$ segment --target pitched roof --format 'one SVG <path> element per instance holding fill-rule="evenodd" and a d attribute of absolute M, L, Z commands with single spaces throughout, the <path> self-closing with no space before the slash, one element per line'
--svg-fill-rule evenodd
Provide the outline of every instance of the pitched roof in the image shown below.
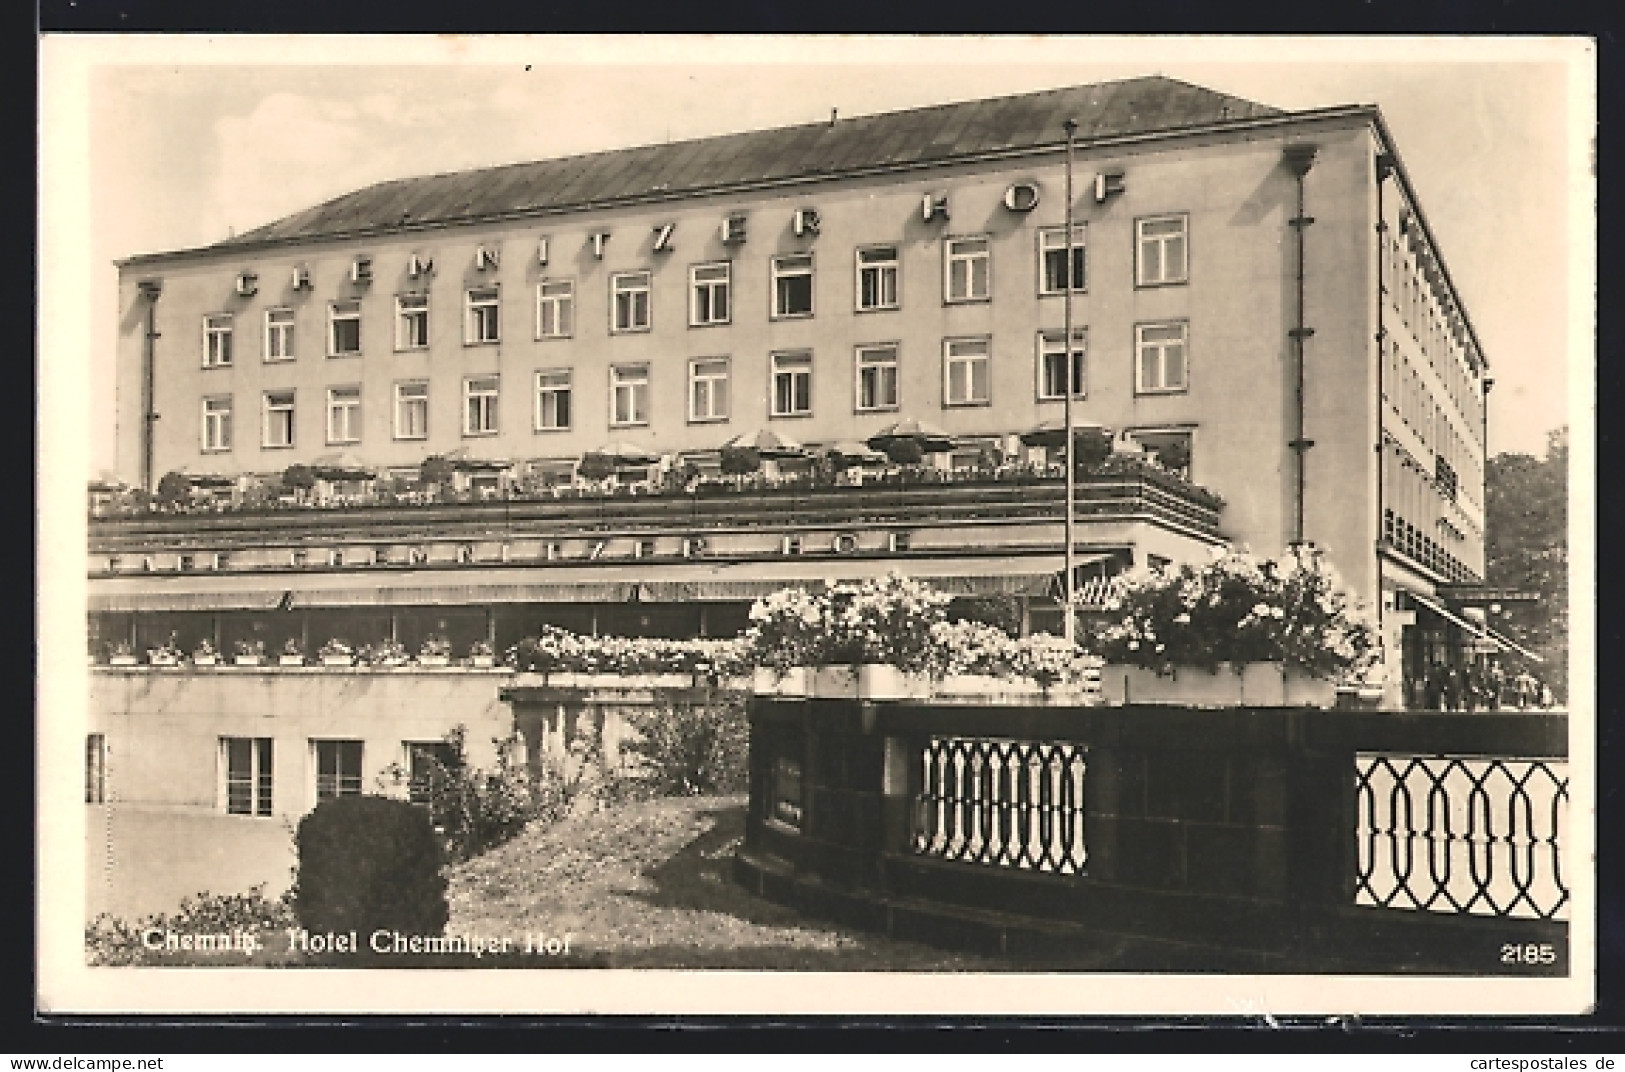
<path fill-rule="evenodd" d="M 382 182 L 344 195 L 213 245 L 213 249 L 544 213 L 636 199 L 691 194 L 737 186 L 938 163 L 990 153 L 1017 152 L 1063 143 L 1062 121 L 1076 120 L 1080 141 L 1281 115 L 1280 110 L 1162 76 L 1152 76 L 816 123 Z"/>

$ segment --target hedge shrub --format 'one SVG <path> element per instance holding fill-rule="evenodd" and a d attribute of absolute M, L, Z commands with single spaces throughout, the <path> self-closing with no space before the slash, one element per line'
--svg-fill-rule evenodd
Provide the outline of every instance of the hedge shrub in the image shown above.
<path fill-rule="evenodd" d="M 363 934 L 381 928 L 422 935 L 442 935 L 449 916 L 442 847 L 427 810 L 402 800 L 378 796 L 347 796 L 328 799 L 301 820 L 297 830 L 298 876 L 293 893 L 293 908 L 302 926 L 313 932 L 356 930 Z"/>
<path fill-rule="evenodd" d="M 655 712 L 640 713 L 632 719 L 638 735 L 624 742 L 622 748 L 637 757 L 636 775 L 646 788 L 658 795 L 680 796 L 737 793 L 747 788 L 749 728 L 743 706 L 737 703 L 719 703 L 711 705 L 676 704 Z"/>

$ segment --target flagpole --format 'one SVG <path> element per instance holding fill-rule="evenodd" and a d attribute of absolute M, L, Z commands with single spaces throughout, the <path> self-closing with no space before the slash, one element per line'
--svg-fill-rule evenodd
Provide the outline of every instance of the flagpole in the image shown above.
<path fill-rule="evenodd" d="M 1063 619 L 1064 637 L 1069 644 L 1077 642 L 1074 616 L 1075 574 L 1074 552 L 1076 450 L 1073 407 L 1075 387 L 1072 347 L 1072 295 L 1076 282 L 1073 278 L 1073 159 L 1076 122 L 1069 117 L 1063 124 L 1066 134 L 1065 203 L 1064 321 L 1062 355 L 1064 373 L 1065 475 L 1064 569 L 1065 573 Z"/>

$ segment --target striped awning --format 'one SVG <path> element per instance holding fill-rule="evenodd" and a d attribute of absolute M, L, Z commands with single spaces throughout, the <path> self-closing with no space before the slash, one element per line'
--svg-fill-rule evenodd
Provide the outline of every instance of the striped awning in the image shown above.
<path fill-rule="evenodd" d="M 500 567 L 467 566 L 455 569 L 354 571 L 271 574 L 151 574 L 91 581 L 90 611 L 112 612 L 433 605 L 479 605 L 497 603 L 656 603 L 752 600 L 793 584 L 820 589 L 827 580 L 860 580 L 898 571 L 954 595 L 1049 595 L 1065 562 L 1059 554 L 928 559 L 786 559 L 732 563 L 696 561 L 592 566 Z M 1079 555 L 1078 564 L 1095 559 Z"/>
<path fill-rule="evenodd" d="M 1486 632 L 1485 628 L 1469 621 L 1449 609 L 1440 602 L 1434 599 L 1412 591 L 1406 591 L 1407 596 L 1414 602 L 1466 631 L 1474 637 L 1483 637 Z"/>

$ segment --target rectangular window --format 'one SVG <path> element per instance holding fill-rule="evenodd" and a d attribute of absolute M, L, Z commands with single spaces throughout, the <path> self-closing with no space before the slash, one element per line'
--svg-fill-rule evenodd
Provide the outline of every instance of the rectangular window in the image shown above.
<path fill-rule="evenodd" d="M 727 358 L 707 358 L 690 361 L 690 420 L 695 422 L 718 421 L 727 420 L 729 415 L 729 362 Z"/>
<path fill-rule="evenodd" d="M 495 287 L 472 289 L 467 292 L 466 301 L 465 343 L 472 345 L 496 343 L 500 341 L 499 290 Z"/>
<path fill-rule="evenodd" d="M 730 299 L 731 265 L 726 262 L 710 264 L 694 265 L 690 270 L 691 301 L 690 322 L 692 326 L 700 326 L 729 323 L 730 317 Z"/>
<path fill-rule="evenodd" d="M 538 339 L 555 338 L 569 338 L 573 332 L 573 297 L 574 285 L 572 280 L 543 280 L 538 284 L 537 309 L 537 335 Z"/>
<path fill-rule="evenodd" d="M 497 409 L 499 390 L 499 377 L 468 377 L 464 382 L 465 392 L 464 435 L 485 435 L 496 434 L 498 430 Z"/>
<path fill-rule="evenodd" d="M 858 311 L 867 311 L 899 308 L 899 254 L 896 246 L 878 246 L 857 250 L 857 281 L 856 304 Z"/>
<path fill-rule="evenodd" d="M 1187 323 L 1179 322 L 1136 325 L 1136 391 L 1141 394 L 1179 392 L 1187 389 Z"/>
<path fill-rule="evenodd" d="M 231 314 L 208 315 L 204 319 L 204 346 L 203 363 L 204 367 L 229 367 L 232 363 L 232 342 L 233 318 Z"/>
<path fill-rule="evenodd" d="M 948 302 L 984 301 L 990 297 L 990 243 L 985 236 L 971 238 L 947 239 L 945 246 L 945 295 Z"/>
<path fill-rule="evenodd" d="M 613 274 L 611 278 L 612 333 L 647 331 L 651 323 L 651 274 L 646 271 Z"/>
<path fill-rule="evenodd" d="M 1042 332 L 1039 337 L 1038 395 L 1040 400 L 1065 400 L 1067 370 L 1063 332 Z M 1072 389 L 1074 398 L 1084 398 L 1087 390 L 1086 365 L 1087 329 L 1074 329 L 1071 356 Z"/>
<path fill-rule="evenodd" d="M 856 408 L 860 411 L 896 410 L 899 405 L 898 370 L 898 347 L 894 344 L 860 347 L 856 350 L 856 365 L 857 387 Z"/>
<path fill-rule="evenodd" d="M 428 402 L 429 386 L 426 381 L 399 382 L 395 386 L 394 434 L 396 439 L 418 440 L 427 439 Z"/>
<path fill-rule="evenodd" d="M 202 450 L 206 452 L 222 452 L 232 450 L 232 399 L 228 396 L 202 399 Z"/>
<path fill-rule="evenodd" d="M 534 426 L 537 431 L 564 430 L 571 428 L 572 406 L 572 371 L 567 369 L 539 370 L 536 374 L 536 403 Z"/>
<path fill-rule="evenodd" d="M 294 391 L 281 392 L 268 392 L 263 397 L 263 423 L 262 446 L 269 448 L 291 447 L 294 443 Z"/>
<path fill-rule="evenodd" d="M 106 803 L 106 745 L 105 736 L 100 733 L 91 733 L 86 736 L 85 800 L 88 804 Z"/>
<path fill-rule="evenodd" d="M 772 315 L 774 319 L 813 316 L 813 258 L 811 254 L 794 255 L 774 257 L 771 262 L 771 286 L 773 298 Z"/>
<path fill-rule="evenodd" d="M 1136 281 L 1139 286 L 1151 286 L 1186 283 L 1188 278 L 1188 257 L 1187 238 L 1188 218 L 1184 213 L 1140 219 L 1136 221 L 1137 264 Z"/>
<path fill-rule="evenodd" d="M 226 813 L 234 815 L 267 816 L 272 814 L 273 760 L 273 741 L 269 738 L 228 737 L 220 739 L 225 768 L 224 799 Z"/>
<path fill-rule="evenodd" d="M 945 341 L 945 405 L 986 405 L 990 400 L 990 340 L 984 336 L 980 338 L 950 339 Z"/>
<path fill-rule="evenodd" d="M 316 798 L 318 802 L 337 797 L 362 794 L 362 768 L 363 742 L 358 740 L 318 740 L 312 742 L 316 758 Z"/>
<path fill-rule="evenodd" d="M 396 297 L 397 317 L 396 350 L 410 350 L 423 349 L 429 347 L 429 300 L 427 295 L 401 295 Z"/>
<path fill-rule="evenodd" d="M 775 417 L 806 416 L 811 414 L 812 353 L 802 352 L 772 354 L 771 358 L 772 380 L 771 415 Z"/>
<path fill-rule="evenodd" d="M 291 360 L 295 357 L 294 342 L 295 314 L 291 308 L 267 309 L 265 316 L 265 346 L 263 360 L 267 362 Z"/>
<path fill-rule="evenodd" d="M 361 332 L 360 303 L 356 301 L 334 302 L 329 307 L 329 356 L 352 356 L 361 354 Z"/>
<path fill-rule="evenodd" d="M 327 403 L 327 441 L 331 444 L 358 442 L 361 438 L 361 390 L 359 385 L 329 388 Z"/>
<path fill-rule="evenodd" d="M 1069 286 L 1076 293 L 1086 290 L 1086 224 L 1075 224 L 1072 229 L 1071 263 L 1069 268 L 1067 256 L 1066 230 L 1065 226 L 1044 229 L 1039 232 L 1039 263 L 1040 295 L 1063 294 Z"/>
<path fill-rule="evenodd" d="M 616 426 L 641 426 L 649 424 L 650 396 L 650 378 L 648 365 L 613 366 L 610 371 L 611 387 L 611 425 Z"/>

